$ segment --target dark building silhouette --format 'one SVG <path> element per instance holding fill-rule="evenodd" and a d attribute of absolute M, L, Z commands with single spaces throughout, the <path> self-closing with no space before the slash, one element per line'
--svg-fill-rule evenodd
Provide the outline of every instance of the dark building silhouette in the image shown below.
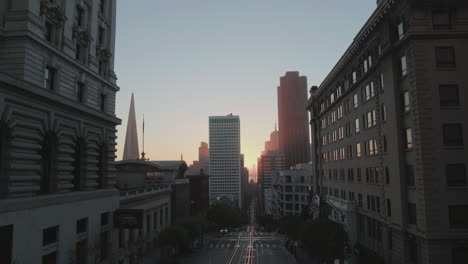
<path fill-rule="evenodd" d="M 299 72 L 287 72 L 284 76 L 280 78 L 280 85 L 277 90 L 278 92 L 278 108 L 279 130 L 279 149 L 285 156 L 285 165 L 287 169 L 295 164 L 308 163 L 310 160 L 308 117 L 307 112 L 304 107 L 307 100 L 307 80 L 305 76 L 299 76 Z"/>
<path fill-rule="evenodd" d="M 190 184 L 190 197 L 191 211 L 191 215 L 204 215 L 209 207 L 209 180 L 207 175 L 202 172 L 198 175 L 188 175 L 187 178 L 189 178 Z"/>

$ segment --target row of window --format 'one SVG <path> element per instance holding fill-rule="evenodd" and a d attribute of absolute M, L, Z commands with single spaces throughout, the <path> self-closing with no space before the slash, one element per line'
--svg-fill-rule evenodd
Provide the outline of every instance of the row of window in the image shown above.
<path fill-rule="evenodd" d="M 58 176 L 57 169 L 59 162 L 58 156 L 59 148 L 59 142 L 57 136 L 51 132 L 45 133 L 45 134 L 41 144 L 42 146 L 38 154 L 40 155 L 41 159 L 39 175 L 39 190 L 37 191 L 37 195 L 54 193 L 57 191 L 58 181 Z M 73 159 L 74 159 L 72 172 L 74 188 L 76 190 L 84 190 L 86 181 L 88 157 L 86 140 L 82 138 L 75 140 Z M 98 153 L 96 167 L 97 165 L 97 184 L 99 188 L 104 188 L 106 185 L 107 177 L 108 149 L 105 144 L 101 144 L 96 152 Z M 5 125 L 0 126 L 4 129 L 0 129 L 0 144 L 1 150 L 8 154 L 11 150 L 9 149 L 10 139 L 9 132 Z M 5 176 L 7 172 L 6 169 L 10 160 L 6 159 L 2 159 L 0 166 L 1 176 Z M 3 183 L 8 185 L 8 182 Z"/>
<path fill-rule="evenodd" d="M 53 264 L 58 263 L 57 256 L 59 237 L 59 226 L 52 226 L 42 230 L 42 245 L 45 250 L 42 259 L 42 264 Z M 74 255 L 76 263 L 86 263 L 88 252 L 91 246 L 88 241 L 88 234 L 89 230 L 88 223 L 88 218 L 84 218 L 76 221 L 76 252 Z M 99 262 L 104 261 L 109 257 L 109 251 L 110 239 L 109 235 L 110 213 L 102 213 L 100 222 L 102 229 L 99 238 L 99 242 L 96 246 L 99 251 L 96 255 L 99 259 Z"/>
<path fill-rule="evenodd" d="M 44 87 L 48 90 L 55 91 L 58 86 L 58 79 L 57 77 L 58 73 L 56 69 L 49 65 L 46 65 L 44 72 Z M 86 103 L 87 86 L 84 82 L 77 81 L 75 88 L 75 100 L 81 103 Z M 106 111 L 107 97 L 106 93 L 101 92 L 99 95 L 99 107 L 100 111 L 104 112 Z"/>

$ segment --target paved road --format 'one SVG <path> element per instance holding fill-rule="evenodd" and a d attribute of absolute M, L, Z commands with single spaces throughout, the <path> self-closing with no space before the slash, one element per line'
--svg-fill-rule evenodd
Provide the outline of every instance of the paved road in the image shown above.
<path fill-rule="evenodd" d="M 255 220 L 254 208 L 252 204 L 251 209 L 251 220 L 249 226 L 238 232 L 231 232 L 224 235 L 220 234 L 210 239 L 206 245 L 205 249 L 194 255 L 189 258 L 183 259 L 182 263 L 195 264 L 296 264 L 295 260 L 284 247 L 284 237 L 275 233 L 258 232 L 254 230 Z"/>

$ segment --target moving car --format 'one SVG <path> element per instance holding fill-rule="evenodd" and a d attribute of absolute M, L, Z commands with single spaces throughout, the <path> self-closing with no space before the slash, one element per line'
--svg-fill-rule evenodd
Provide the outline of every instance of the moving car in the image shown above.
<path fill-rule="evenodd" d="M 219 232 L 222 234 L 226 234 L 228 231 L 229 230 L 225 227 L 223 228 L 221 228 Z"/>

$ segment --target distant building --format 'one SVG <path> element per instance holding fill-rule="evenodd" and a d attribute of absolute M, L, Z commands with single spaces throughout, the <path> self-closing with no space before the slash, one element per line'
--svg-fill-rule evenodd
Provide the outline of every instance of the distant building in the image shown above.
<path fill-rule="evenodd" d="M 204 142 L 201 142 L 201 144 L 199 148 L 199 157 L 198 162 L 199 160 L 200 165 L 206 175 L 208 173 L 209 155 L 209 150 L 208 143 Z"/>
<path fill-rule="evenodd" d="M 248 206 L 247 194 L 248 194 L 249 171 L 245 166 L 244 154 L 241 154 L 241 190 L 242 204 L 241 209 L 243 210 L 247 210 Z"/>
<path fill-rule="evenodd" d="M 318 185 L 317 191 L 334 206 L 329 217 L 345 225 L 351 242 L 356 241 L 363 248 L 379 257 L 383 263 L 466 263 L 468 258 L 468 200 L 466 168 L 468 164 L 468 124 L 467 113 L 468 95 L 467 91 L 468 75 L 468 1 L 417 0 L 411 1 L 401 1 L 380 0 L 376 9 L 355 37 L 352 43 L 319 87 L 313 87 L 306 107 L 311 112 L 312 150 Z"/>
<path fill-rule="evenodd" d="M 272 197 L 270 210 L 273 215 L 278 215 L 282 216 L 287 215 L 301 215 L 303 208 L 307 206 L 309 201 L 309 195 L 311 195 L 313 174 L 313 167 L 311 163 L 305 164 L 298 164 L 287 170 L 275 171 L 272 177 L 272 184 L 271 195 Z"/>
<path fill-rule="evenodd" d="M 239 208 L 242 208 L 241 182 L 240 128 L 240 121 L 239 116 L 234 116 L 232 114 L 225 116 L 209 116 L 209 141 L 210 149 L 209 176 L 210 200 L 214 200 L 226 198 L 238 204 Z"/>
<path fill-rule="evenodd" d="M 278 132 L 275 124 L 275 131 L 271 132 L 270 135 L 270 140 L 266 141 L 265 143 L 264 150 L 262 153 L 262 155 L 264 155 L 268 153 L 270 151 L 278 151 L 279 149 L 279 130 Z"/>
<path fill-rule="evenodd" d="M 272 176 L 274 173 L 276 171 L 285 169 L 285 158 L 283 154 L 278 151 L 269 151 L 266 155 L 262 155 L 259 160 L 258 183 L 259 189 L 260 209 L 260 214 L 271 214 L 271 200 Z"/>
<path fill-rule="evenodd" d="M 307 80 L 305 76 L 299 76 L 299 72 L 287 72 L 284 76 L 280 78 L 280 85 L 277 90 L 278 94 L 278 110 L 279 132 L 279 151 L 285 155 L 285 167 L 288 168 L 296 164 L 302 163 L 306 163 L 310 161 L 310 147 L 308 114 L 304 107 L 307 100 Z"/>
<path fill-rule="evenodd" d="M 116 127 L 121 122 L 115 115 L 115 97 L 118 89 L 114 67 L 116 20 L 116 1 L 81 1 L 73 0 L 61 1 L 16 0 L 12 1 L 0 1 L 0 82 L 0 263 L 91 263 L 99 260 L 105 263 L 114 263 L 116 247 L 114 243 L 113 213 L 119 206 L 119 195 L 114 186 L 115 181 L 114 166 Z"/>
<path fill-rule="evenodd" d="M 190 197 L 191 215 L 205 215 L 209 207 L 209 176 L 206 174 L 200 174 L 198 175 L 186 175 L 190 182 Z"/>
<path fill-rule="evenodd" d="M 190 189 L 189 180 L 186 176 L 187 164 L 183 161 L 158 161 L 130 160 L 128 161 L 120 161 L 116 162 L 117 172 L 118 177 L 122 174 L 126 176 L 133 176 L 131 177 L 120 177 L 118 184 L 119 189 L 131 189 L 140 186 L 144 183 L 148 185 L 164 186 L 167 185 L 172 189 L 171 196 L 170 210 L 167 212 L 170 214 L 169 218 L 173 224 L 189 216 L 190 214 Z"/>

